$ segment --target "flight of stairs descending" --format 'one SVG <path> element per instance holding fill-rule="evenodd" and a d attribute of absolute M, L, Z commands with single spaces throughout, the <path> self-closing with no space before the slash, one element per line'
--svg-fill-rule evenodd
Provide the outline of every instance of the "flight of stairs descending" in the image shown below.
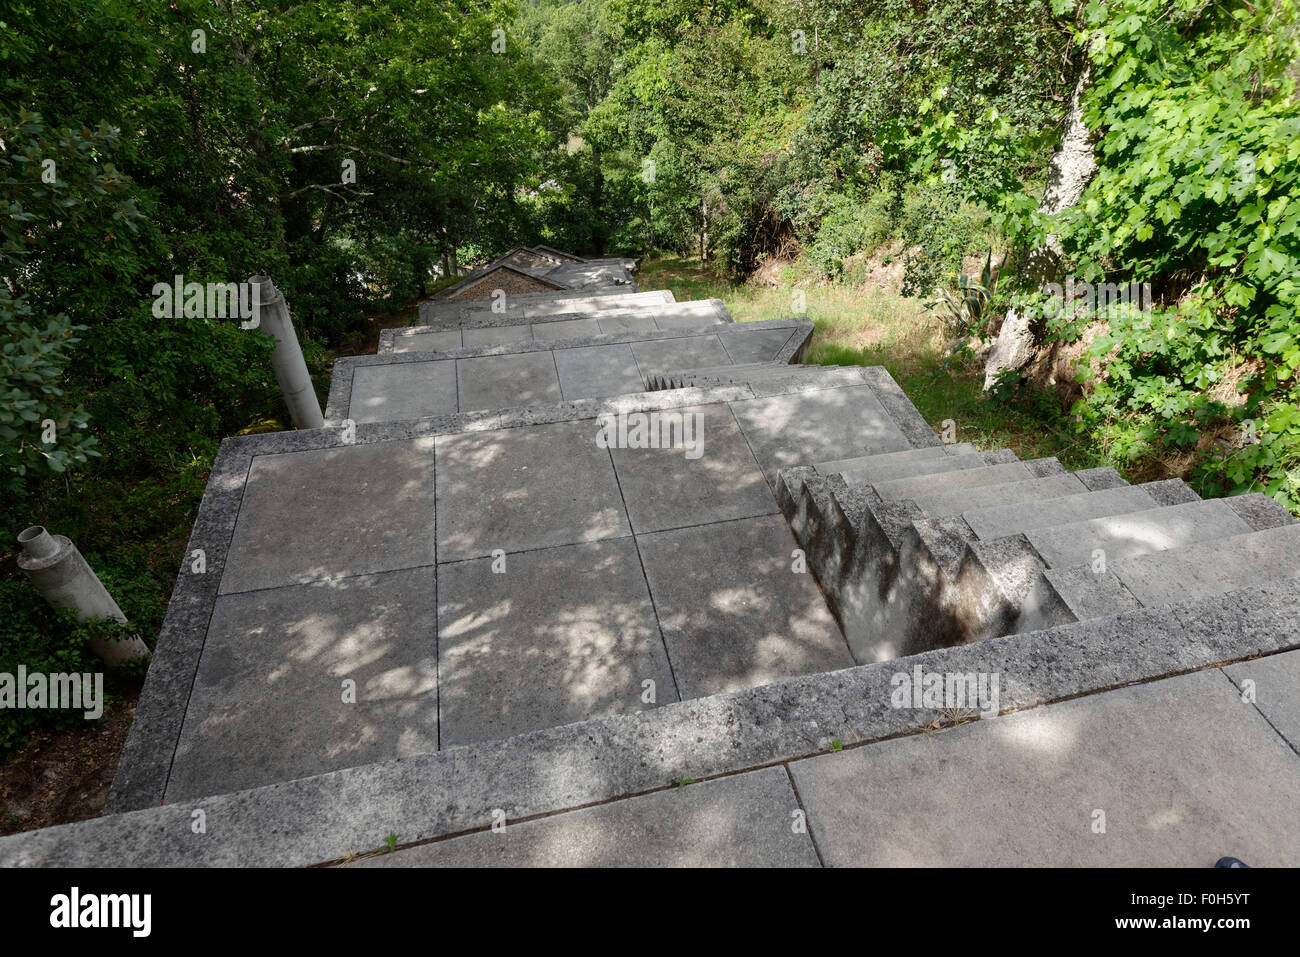
<path fill-rule="evenodd" d="M 1068 472 L 1054 458 L 1020 461 L 1009 449 L 981 452 L 966 443 L 823 462 L 781 471 L 777 496 L 845 633 L 856 660 L 866 663 L 1188 599 L 1216 595 L 1249 585 L 1300 575 L 1300 525 L 1278 502 L 1260 493 L 1206 502 L 1178 479 L 1131 486 L 1109 467 Z"/>
<path fill-rule="evenodd" d="M 914 863 L 945 851 L 931 835 L 952 817 L 956 852 L 979 830 L 1025 864 L 1025 805 L 1052 851 L 1072 832 L 1079 861 L 1131 842 L 1097 842 L 1079 822 L 1079 778 L 1113 796 L 1147 788 L 1147 805 L 1115 805 L 1116 820 L 1149 819 L 1142 853 L 1196 842 L 1169 822 L 1171 806 L 1211 832 L 1201 850 L 1241 853 L 1239 812 L 1270 808 L 1255 848 L 1277 845 L 1300 789 L 1289 751 L 1239 697 L 1236 681 L 1259 674 L 1261 713 L 1288 714 L 1284 659 L 1300 660 L 1293 609 L 1300 592 L 1300 524 L 1263 494 L 1203 501 L 1178 479 L 1131 486 L 1110 467 L 1070 472 L 1053 458 L 1023 461 L 1010 451 L 944 443 L 884 367 L 807 365 L 815 327 L 805 316 L 736 323 L 719 300 L 677 302 L 671 291 L 637 291 L 634 260 L 590 259 L 539 246 L 514 248 L 420 305 L 416 325 L 382 331 L 378 353 L 335 360 L 323 428 L 235 436 L 221 442 L 185 555 L 204 554 L 204 573 L 182 564 L 102 817 L 0 839 L 0 865 L 278 865 L 417 860 L 478 842 L 499 863 L 524 863 L 530 833 L 593 864 L 589 836 L 561 838 L 546 829 L 610 814 L 611 846 L 659 866 L 707 844 L 702 862 L 749 861 L 730 852 L 792 841 L 806 863 L 869 844 L 879 863 Z M 975 722 L 931 701 L 896 702 L 896 680 L 923 670 L 930 675 L 995 677 L 1001 688 Z M 1070 722 L 1026 770 L 1023 715 L 1042 726 Z M 1238 747 L 1217 807 L 1205 803 L 1202 767 Z M 191 818 L 200 802 L 214 827 L 196 841 Z M 374 856 L 386 834 L 413 846 Z M 790 829 L 791 807 L 806 811 L 810 827 Z M 1167 803 L 1178 785 L 1193 795 L 1182 805 Z"/>

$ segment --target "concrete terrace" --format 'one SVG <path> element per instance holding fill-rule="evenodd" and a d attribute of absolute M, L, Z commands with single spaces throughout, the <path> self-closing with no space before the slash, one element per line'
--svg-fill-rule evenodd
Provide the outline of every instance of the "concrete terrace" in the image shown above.
<path fill-rule="evenodd" d="M 1209 865 L 1227 853 L 1261 866 L 1300 863 L 1300 631 L 1300 525 L 1263 495 L 1204 503 L 1179 481 L 1130 486 L 1108 468 L 1070 473 L 1052 459 L 1023 462 L 1007 451 L 943 444 L 883 368 L 802 366 L 814 332 L 806 318 L 735 324 L 721 302 L 675 303 L 670 294 L 634 290 L 632 260 L 587 260 L 543 247 L 517 247 L 420 308 L 420 325 L 384 334 L 378 355 L 337 361 L 323 429 L 231 438 L 222 444 L 187 551 L 204 550 L 206 573 L 182 569 L 104 817 L 0 840 L 0 863 L 24 865 L 926 865 Z M 925 674 L 996 681 L 996 698 L 956 704 L 919 693 Z M 618 418 L 677 427 L 675 447 L 603 440 Z M 546 292 L 487 289 L 504 268 L 571 282 Z M 197 807 L 210 823 L 201 837 L 188 826 Z M 376 853 L 388 833 L 400 835 L 396 854 Z"/>

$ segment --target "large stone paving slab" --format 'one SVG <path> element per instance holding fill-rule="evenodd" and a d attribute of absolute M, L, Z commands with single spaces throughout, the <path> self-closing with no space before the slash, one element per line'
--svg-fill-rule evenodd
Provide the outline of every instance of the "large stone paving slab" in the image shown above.
<path fill-rule="evenodd" d="M 630 528 L 608 451 L 598 447 L 596 421 L 587 420 L 480 433 L 466 433 L 438 438 L 437 508 L 439 517 L 438 561 L 445 562 L 490 555 L 497 548 L 508 552 L 628 536 Z"/>
<path fill-rule="evenodd" d="M 1212 670 L 1063 702 L 931 734 L 916 735 L 797 762 L 790 766 L 814 836 L 826 864 L 854 866 L 1052 866 L 1209 867 L 1223 855 L 1236 856 L 1254 867 L 1300 865 L 1300 835 L 1294 810 L 1300 802 L 1300 761 L 1221 674 Z M 1093 829 L 1103 812 L 1104 834 Z"/>
<path fill-rule="evenodd" d="M 641 535 L 637 541 L 682 698 L 699 697 L 771 683 L 790 677 L 851 667 L 856 664 L 811 574 L 792 571 L 792 553 L 797 546 L 783 517 L 775 515 Z"/>
<path fill-rule="evenodd" d="M 461 348 L 463 344 L 461 330 L 456 329 L 448 330 L 428 330 L 415 332 L 411 335 L 398 337 L 394 339 L 391 351 L 395 353 L 430 351 L 448 351 Z"/>
<path fill-rule="evenodd" d="M 585 347 L 555 351 L 553 355 L 562 392 L 566 399 L 612 396 L 643 391 L 644 386 L 629 344 L 613 345 Z"/>
<path fill-rule="evenodd" d="M 640 341 L 632 344 L 633 352 L 643 373 L 647 375 L 668 373 L 693 368 L 699 368 L 731 364 L 731 359 L 716 334 L 689 336 L 668 339 Z"/>
<path fill-rule="evenodd" d="M 448 360 L 357 367 L 354 371 L 349 416 L 357 423 L 399 421 L 458 412 L 456 362 Z"/>
<path fill-rule="evenodd" d="M 532 324 L 532 333 L 534 341 L 544 341 L 585 338 L 600 335 L 601 331 L 598 322 L 595 318 L 579 318 Z"/>
<path fill-rule="evenodd" d="M 817 867 L 818 859 L 809 836 L 791 827 L 799 804 L 783 768 L 769 768 L 513 825 L 498 832 L 486 832 L 407 849 L 358 862 L 359 867 Z"/>
<path fill-rule="evenodd" d="M 721 403 L 660 413 L 660 418 L 682 415 L 682 426 L 691 423 L 693 448 L 615 448 L 611 452 L 634 532 L 641 533 L 776 513 L 778 506 L 728 405 Z"/>
<path fill-rule="evenodd" d="M 527 324 L 506 326 L 462 329 L 460 333 L 465 348 L 478 348 L 532 341 L 532 327 Z"/>
<path fill-rule="evenodd" d="M 424 567 L 311 585 L 291 586 L 222 597 L 216 603 L 190 699 L 167 791 L 169 801 L 221 794 L 343 768 L 431 751 L 437 748 L 437 685 L 433 567 Z"/>
<path fill-rule="evenodd" d="M 780 395 L 731 403 L 735 414 L 769 482 L 774 484 L 779 469 L 825 461 L 910 449 L 912 446 L 876 398 L 870 387 L 862 386 Z"/>
<path fill-rule="evenodd" d="M 562 396 L 554 358 L 549 351 L 462 359 L 456 361 L 459 382 L 460 411 L 521 407 L 559 402 Z"/>
<path fill-rule="evenodd" d="M 434 560 L 434 442 L 427 438 L 332 449 L 256 456 L 252 461 L 220 589 L 221 594 L 432 564 Z"/>
<path fill-rule="evenodd" d="M 1243 696 L 1250 698 L 1266 719 L 1290 744 L 1296 751 L 1300 752 L 1300 652 L 1290 652 L 1228 666 L 1223 669 L 1241 691 Z"/>
<path fill-rule="evenodd" d="M 734 364 L 741 364 L 770 361 L 776 356 L 794 334 L 793 330 L 783 329 L 746 329 L 739 327 L 732 327 L 717 333 Z"/>
<path fill-rule="evenodd" d="M 629 538 L 506 555 L 497 560 L 491 558 L 440 565 L 438 589 L 442 743 L 447 748 L 611 714 L 633 712 L 678 699 L 634 542 Z M 649 688 L 643 682 L 653 682 L 653 703 L 641 699 Z"/>
<path fill-rule="evenodd" d="M 613 334 L 625 332 L 636 332 L 655 331 L 661 328 L 653 316 L 648 313 L 644 314 L 633 314 L 611 317 L 602 317 L 597 320 L 599 328 L 601 334 Z"/>

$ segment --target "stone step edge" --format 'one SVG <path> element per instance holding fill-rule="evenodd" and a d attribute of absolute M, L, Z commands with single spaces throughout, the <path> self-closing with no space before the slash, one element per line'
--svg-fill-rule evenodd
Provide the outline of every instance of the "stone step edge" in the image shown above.
<path fill-rule="evenodd" d="M 503 328 L 524 325 L 537 325 L 585 319 L 604 320 L 615 320 L 628 317 L 615 314 L 603 315 L 598 307 L 528 317 L 507 313 L 491 313 L 481 316 L 472 316 L 439 325 L 421 324 L 380 330 L 378 355 L 394 351 L 396 340 L 451 331 Z M 675 302 L 617 305 L 602 307 L 607 311 L 635 310 L 647 317 L 656 318 L 661 312 L 669 318 L 682 318 L 698 321 L 684 328 L 705 327 L 713 325 L 738 325 L 721 299 L 707 299 Z M 676 307 L 705 304 L 710 308 L 699 310 L 699 316 L 691 315 Z"/>
<path fill-rule="evenodd" d="M 585 295 L 577 294 L 578 290 L 555 290 L 547 293 L 511 294 L 507 295 L 507 303 L 522 301 L 526 304 L 536 304 L 583 301 L 595 299 L 634 299 L 638 302 L 654 305 L 670 305 L 677 302 L 672 292 L 665 289 L 633 291 L 616 287 L 601 291 L 594 291 Z M 470 312 L 481 313 L 489 300 L 461 300 L 427 299 L 420 302 L 417 307 L 417 323 L 428 327 L 434 321 L 445 321 L 448 317 L 459 320 L 460 314 Z"/>
<path fill-rule="evenodd" d="M 606 345 L 685 338 L 706 334 L 718 328 L 715 324 L 702 332 L 698 330 L 659 330 L 652 332 L 627 332 L 541 342 L 525 342 L 431 353 L 416 352 L 340 357 L 334 363 L 324 418 L 327 425 L 341 425 L 345 420 L 344 412 L 350 401 L 355 368 L 369 366 L 444 361 L 479 357 L 526 354 Z M 750 326 L 761 329 L 790 329 L 791 336 L 777 356 L 778 360 L 786 356 L 792 357 L 812 339 L 813 323 L 803 319 L 775 319 L 727 326 L 728 330 Z"/>
<path fill-rule="evenodd" d="M 1300 579 L 1288 579 L 1203 599 L 933 651 L 912 657 L 802 677 L 757 688 L 669 705 L 638 714 L 596 719 L 492 742 L 348 769 L 226 795 L 160 806 L 0 838 L 0 866 L 305 866 L 377 849 L 390 831 L 409 844 L 486 828 L 500 812 L 510 822 L 661 789 L 685 778 L 701 779 L 763 767 L 831 751 L 835 741 L 850 747 L 923 731 L 934 721 L 951 724 L 951 716 L 925 709 L 893 708 L 890 702 L 897 674 L 999 674 L 1000 714 L 1300 647 L 1291 611 L 1300 599 Z M 208 833 L 196 838 L 191 830 L 193 810 L 204 810 Z"/>
<path fill-rule="evenodd" d="M 1076 582 L 1100 581 L 1105 583 L 1109 589 L 1131 601 L 1131 607 L 1160 607 L 1160 602 L 1144 606 L 1141 599 L 1132 591 L 1123 573 L 1129 569 L 1148 563 L 1154 564 L 1171 561 L 1182 562 L 1188 557 L 1205 556 L 1209 553 L 1228 555 L 1238 548 L 1250 545 L 1253 540 L 1270 540 L 1284 536 L 1288 539 L 1294 538 L 1300 547 L 1300 538 L 1289 525 L 1281 525 L 1244 532 L 1233 535 L 1190 542 L 1182 545 L 1116 560 L 1103 572 L 1096 574 L 1087 563 L 1063 565 L 1044 570 L 1042 578 L 1063 603 L 1068 605 L 1074 614 L 1078 614 L 1077 599 L 1082 598 L 1086 603 L 1087 595 L 1071 587 Z M 1300 565 L 1290 569 L 1276 568 L 1282 573 L 1275 577 L 1300 576 Z M 1093 614 L 1090 618 L 1101 617 Z"/>
<path fill-rule="evenodd" d="M 972 443 L 955 443 L 943 446 L 935 446 L 891 452 L 813 463 L 811 467 L 821 475 L 843 474 L 845 470 L 876 464 L 883 465 L 891 465 L 900 462 L 971 453 L 978 451 Z"/>
<path fill-rule="evenodd" d="M 778 476 L 777 499 L 845 636 L 856 632 L 850 625 L 850 612 L 861 594 L 884 590 L 901 599 L 921 605 L 928 628 L 952 641 L 982 641 L 994 636 L 1070 622 L 1075 618 L 1068 596 L 1060 595 L 1044 575 L 1045 565 L 1023 534 L 981 542 L 960 515 L 932 520 L 912 499 L 883 501 L 871 486 L 851 487 L 841 474 L 822 475 L 809 466 L 783 470 Z M 1152 501 L 1163 507 L 1201 500 L 1178 479 L 1150 484 Z M 1068 473 L 1054 457 L 1026 462 L 1037 479 Z M 920 637 L 909 632 L 900 650 L 909 654 Z M 1274 510 L 1264 509 L 1257 519 L 1262 524 L 1278 520 Z M 1101 484 L 1114 486 L 1104 472 Z"/>

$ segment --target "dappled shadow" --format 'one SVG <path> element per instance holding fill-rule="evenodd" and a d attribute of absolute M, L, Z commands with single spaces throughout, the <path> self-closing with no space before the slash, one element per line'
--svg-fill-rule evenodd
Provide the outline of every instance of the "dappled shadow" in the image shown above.
<path fill-rule="evenodd" d="M 810 574 L 795 572 L 792 553 L 796 545 L 785 521 L 779 514 L 637 536 L 638 544 L 683 698 L 695 697 L 766 684 L 798 675 L 836 670 L 854 664 L 843 638 Z"/>
<path fill-rule="evenodd" d="M 437 745 L 437 682 L 433 567 L 226 596 L 217 601 L 191 695 L 167 793 L 168 801 L 217 794 L 376 761 L 434 750 Z"/>
<path fill-rule="evenodd" d="M 736 417 L 769 481 L 774 484 L 779 469 L 877 453 L 904 450 L 912 447 L 868 387 L 862 386 L 778 395 L 731 403 Z"/>
<path fill-rule="evenodd" d="M 456 412 L 458 408 L 456 365 L 451 359 L 358 366 L 354 369 L 351 395 L 347 416 L 358 423 L 401 421 Z"/>
<path fill-rule="evenodd" d="M 256 456 L 252 462 L 221 585 L 222 594 L 428 564 L 433 562 L 433 440 L 420 439 L 332 449 Z"/>
<path fill-rule="evenodd" d="M 609 714 L 630 712 L 677 699 L 635 548 L 630 538 L 520 553 L 441 566 L 439 588 L 439 641 L 442 681 L 442 739 L 444 747 L 491 739 Z M 641 700 L 647 681 L 653 682 L 653 702 Z"/>
<path fill-rule="evenodd" d="M 438 468 L 439 562 L 489 555 L 495 550 L 514 551 L 629 535 L 630 531 L 608 453 L 596 445 L 597 425 L 594 419 L 482 433 L 465 433 L 437 439 Z"/>

